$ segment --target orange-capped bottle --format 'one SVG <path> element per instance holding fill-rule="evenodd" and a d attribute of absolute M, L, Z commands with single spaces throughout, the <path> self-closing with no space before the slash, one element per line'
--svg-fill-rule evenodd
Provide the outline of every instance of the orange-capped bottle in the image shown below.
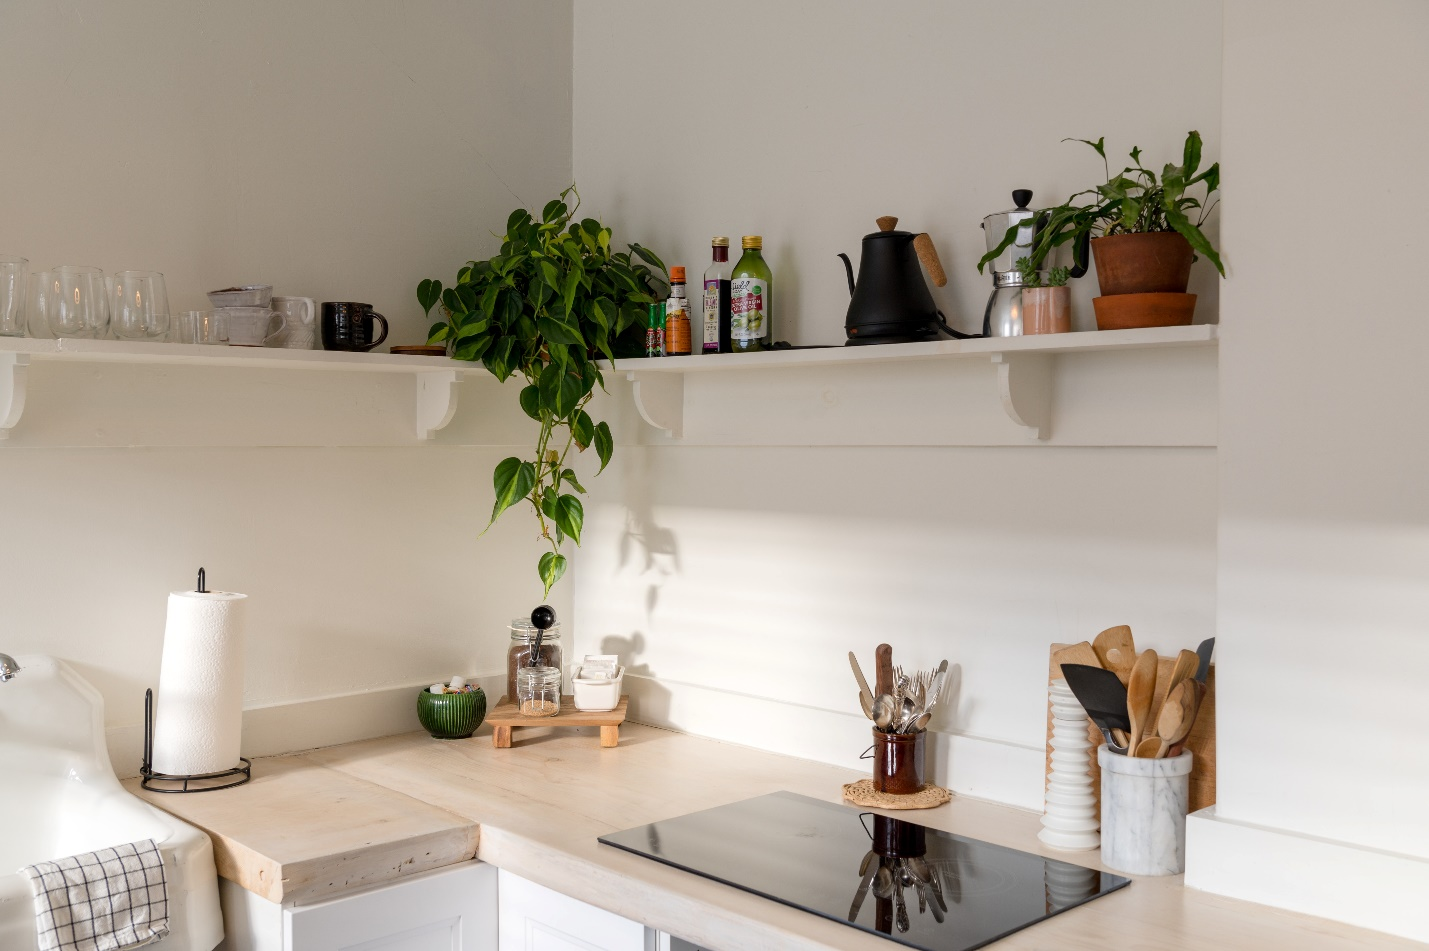
<path fill-rule="evenodd" d="M 683 356 L 692 354 L 692 343 L 689 305 L 686 290 L 686 275 L 684 266 L 671 266 L 670 271 L 670 296 L 666 304 L 665 333 L 665 355 L 670 356 Z"/>

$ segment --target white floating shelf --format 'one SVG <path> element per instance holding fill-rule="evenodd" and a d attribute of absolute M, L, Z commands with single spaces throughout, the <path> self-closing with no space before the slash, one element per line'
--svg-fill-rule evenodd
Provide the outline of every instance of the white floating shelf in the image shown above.
<path fill-rule="evenodd" d="M 997 368 L 997 384 L 1003 410 L 1032 440 L 1048 439 L 1052 389 L 1053 357 L 1062 354 L 1217 346 L 1219 329 L 1215 324 L 1186 326 L 895 344 L 663 358 L 619 361 L 618 368 L 631 381 L 637 409 L 645 422 L 680 439 L 684 434 L 684 374 L 695 373 L 882 364 L 965 358 L 989 359 Z"/>
<path fill-rule="evenodd" d="M 331 372 L 361 372 L 412 375 L 416 389 L 415 431 L 419 439 L 429 440 L 452 420 L 456 409 L 458 383 L 464 375 L 487 373 L 482 365 L 442 358 L 391 354 L 278 349 L 81 339 L 0 338 L 0 439 L 4 439 L 21 418 L 25 406 L 27 369 L 32 362 L 105 363 L 180 366 L 203 366 Z"/>

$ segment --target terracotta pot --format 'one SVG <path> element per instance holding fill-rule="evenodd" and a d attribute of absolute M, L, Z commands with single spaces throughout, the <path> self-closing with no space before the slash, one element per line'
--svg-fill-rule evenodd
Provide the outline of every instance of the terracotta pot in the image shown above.
<path fill-rule="evenodd" d="M 1070 288 L 1066 286 L 1053 287 L 1023 288 L 1022 296 L 1023 331 L 1025 335 L 1061 333 L 1071 332 L 1071 309 Z"/>
<path fill-rule="evenodd" d="M 1194 255 L 1189 242 L 1177 232 L 1152 233 L 1116 235 L 1093 239 L 1091 243 L 1101 294 L 1105 296 L 1150 293 L 1186 293 Z"/>
<path fill-rule="evenodd" d="M 1097 297 L 1093 299 L 1098 330 L 1107 330 L 1188 325 L 1192 322 L 1197 295 L 1180 293 L 1147 293 Z"/>

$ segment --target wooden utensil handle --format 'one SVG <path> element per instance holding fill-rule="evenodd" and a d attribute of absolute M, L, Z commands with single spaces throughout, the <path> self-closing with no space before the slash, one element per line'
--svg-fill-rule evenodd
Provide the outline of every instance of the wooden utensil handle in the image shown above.
<path fill-rule="evenodd" d="M 947 277 L 940 260 L 936 249 L 930 236 L 926 233 L 919 233 L 914 239 L 915 250 L 922 264 L 927 271 L 935 286 L 942 287 L 947 284 Z"/>
<path fill-rule="evenodd" d="M 892 651 L 891 645 L 884 643 L 877 646 L 875 653 L 875 666 L 876 672 L 875 685 L 877 694 L 892 694 L 893 686 L 893 674 Z"/>

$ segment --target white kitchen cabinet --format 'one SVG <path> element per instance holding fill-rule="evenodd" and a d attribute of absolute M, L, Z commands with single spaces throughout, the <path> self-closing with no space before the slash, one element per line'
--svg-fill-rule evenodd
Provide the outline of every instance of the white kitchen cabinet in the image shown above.
<path fill-rule="evenodd" d="M 471 861 L 308 905 L 276 905 L 225 880 L 221 882 L 226 938 L 218 951 L 495 951 L 497 947 L 497 871 L 493 866 Z"/>
<path fill-rule="evenodd" d="M 499 875 L 499 951 L 653 951 L 657 946 L 657 934 L 638 923 L 575 899 L 502 870 Z"/>

